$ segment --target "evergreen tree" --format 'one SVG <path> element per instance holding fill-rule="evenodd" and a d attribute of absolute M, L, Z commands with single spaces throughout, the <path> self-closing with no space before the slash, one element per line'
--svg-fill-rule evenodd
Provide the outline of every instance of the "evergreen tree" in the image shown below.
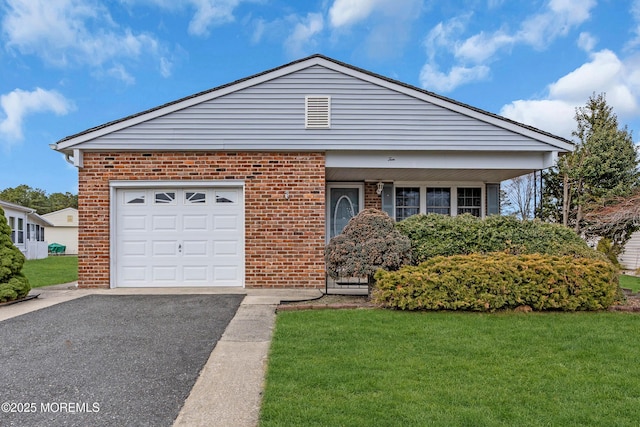
<path fill-rule="evenodd" d="M 27 296 L 31 287 L 27 279 L 21 272 L 25 260 L 24 256 L 19 249 L 15 247 L 11 240 L 11 231 L 3 210 L 0 206 L 0 302 L 4 302 L 22 298 Z"/>
<path fill-rule="evenodd" d="M 584 216 L 588 205 L 610 198 L 628 195 L 639 185 L 638 162 L 637 155 L 631 134 L 626 128 L 619 128 L 618 120 L 611 106 L 607 105 L 604 93 L 590 97 L 585 106 L 577 109 L 575 118 L 578 126 L 573 133 L 576 145 L 574 151 L 559 158 L 556 167 L 544 173 L 544 183 L 543 197 L 540 214 L 542 218 L 552 222 L 560 222 L 565 225 L 573 227 L 576 232 L 581 233 L 584 225 Z"/>

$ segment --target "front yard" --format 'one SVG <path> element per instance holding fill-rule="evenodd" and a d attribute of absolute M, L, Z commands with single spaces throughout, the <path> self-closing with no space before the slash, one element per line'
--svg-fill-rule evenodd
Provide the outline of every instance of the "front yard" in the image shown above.
<path fill-rule="evenodd" d="M 537 313 L 521 314 L 509 312 L 489 314 L 438 312 L 419 313 L 384 310 L 312 310 L 279 312 L 270 355 L 260 426 L 291 425 L 310 426 L 343 425 L 353 426 L 462 425 L 485 426 L 516 425 L 602 425 L 635 426 L 640 418 L 640 384 L 637 380 L 637 356 L 640 352 L 640 316 L 626 313 Z"/>
<path fill-rule="evenodd" d="M 29 280 L 32 288 L 73 282 L 78 280 L 78 256 L 50 256 L 46 258 L 35 260 L 27 260 L 24 265 L 22 271 Z"/>

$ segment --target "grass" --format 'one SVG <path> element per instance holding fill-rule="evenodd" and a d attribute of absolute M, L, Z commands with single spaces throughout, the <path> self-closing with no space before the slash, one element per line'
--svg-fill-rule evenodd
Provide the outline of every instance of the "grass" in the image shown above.
<path fill-rule="evenodd" d="M 78 280 L 78 260 L 77 256 L 50 256 L 46 258 L 35 260 L 27 260 L 24 265 L 22 271 L 29 280 L 32 288 L 35 288 L 52 285 L 72 282 Z"/>
<path fill-rule="evenodd" d="M 503 426 L 602 425 L 635 426 L 640 418 L 640 383 L 637 379 L 637 356 L 640 352 L 640 316 L 627 313 L 506 313 L 488 314 L 437 312 L 422 313 L 381 310 L 312 310 L 279 313 L 271 347 L 260 426 L 427 426 Z"/>
<path fill-rule="evenodd" d="M 636 293 L 640 291 L 640 277 L 624 275 L 620 275 L 619 277 L 619 281 L 620 287 L 625 288 L 631 289 L 634 293 Z"/>

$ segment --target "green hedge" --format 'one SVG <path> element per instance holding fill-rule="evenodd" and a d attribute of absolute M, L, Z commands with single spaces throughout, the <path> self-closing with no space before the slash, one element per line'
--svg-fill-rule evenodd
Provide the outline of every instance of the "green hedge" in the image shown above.
<path fill-rule="evenodd" d="M 432 257 L 476 253 L 506 252 L 512 254 L 523 254 L 538 253 L 552 255 L 569 255 L 599 259 L 606 259 L 603 255 L 592 249 L 572 230 L 557 224 L 550 224 L 537 221 L 521 221 L 513 217 L 505 216 L 491 216 L 485 219 L 477 218 L 467 214 L 455 217 L 435 214 L 415 215 L 395 225 L 403 234 L 409 237 L 412 243 L 412 258 L 415 264 L 425 261 Z"/>
<path fill-rule="evenodd" d="M 386 307 L 407 310 L 459 310 L 490 311 L 528 306 L 535 310 L 604 310 L 617 300 L 619 291 L 617 269 L 607 260 L 536 254 L 514 255 L 502 253 L 459 255 L 448 257 L 435 257 L 417 266 L 406 266 L 395 272 L 378 271 L 375 276 L 376 281 L 371 300 Z"/>

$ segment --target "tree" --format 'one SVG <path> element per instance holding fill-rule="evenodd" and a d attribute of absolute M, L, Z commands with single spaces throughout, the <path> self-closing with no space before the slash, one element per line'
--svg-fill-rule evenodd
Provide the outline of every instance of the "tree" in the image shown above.
<path fill-rule="evenodd" d="M 509 180 L 505 186 L 506 195 L 508 203 L 504 213 L 513 214 L 518 218 L 524 220 L 532 219 L 534 214 L 536 195 L 535 175 L 533 173 L 521 176 Z"/>
<path fill-rule="evenodd" d="M 30 285 L 28 280 L 21 272 L 25 259 L 24 255 L 21 252 L 12 242 L 10 237 L 11 231 L 3 210 L 0 206 L 0 302 L 10 301 L 26 297 L 30 289 Z"/>
<path fill-rule="evenodd" d="M 334 279 L 342 277 L 367 277 L 370 296 L 373 283 L 373 277 L 377 269 L 396 270 L 411 260 L 411 241 L 395 229 L 394 221 L 384 212 L 374 209 L 365 209 L 350 220 L 341 234 L 336 236 L 331 239 L 325 251 L 325 256 L 328 274 Z"/>
<path fill-rule="evenodd" d="M 541 214 L 544 219 L 573 227 L 576 232 L 582 233 L 585 223 L 585 213 L 591 203 L 601 203 L 604 199 L 628 195 L 639 185 L 638 162 L 637 155 L 631 134 L 626 127 L 620 129 L 617 118 L 613 111 L 612 107 L 608 105 L 604 94 L 594 95 L 590 97 L 585 106 L 576 109 L 576 117 L 577 127 L 573 134 L 576 146 L 574 151 L 560 157 L 555 168 L 544 174 L 544 187 Z"/>
<path fill-rule="evenodd" d="M 23 184 L 13 188 L 6 188 L 0 192 L 0 199 L 36 210 L 40 214 L 45 214 L 69 207 L 78 208 L 78 200 L 77 196 L 68 192 L 64 193 L 54 193 L 48 196 L 45 191 L 41 189 L 34 189 L 27 185 Z"/>

